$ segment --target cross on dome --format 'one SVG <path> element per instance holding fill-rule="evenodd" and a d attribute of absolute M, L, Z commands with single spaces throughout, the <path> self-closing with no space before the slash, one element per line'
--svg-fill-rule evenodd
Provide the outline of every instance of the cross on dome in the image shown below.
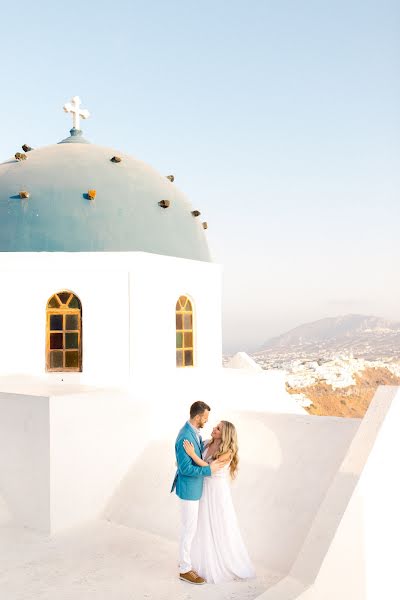
<path fill-rule="evenodd" d="M 64 112 L 68 113 L 72 113 L 73 117 L 73 128 L 79 131 L 80 127 L 80 116 L 83 119 L 87 119 L 90 115 L 89 111 L 85 109 L 80 109 L 81 101 L 79 96 L 74 96 L 71 100 L 71 102 L 66 103 L 63 107 Z"/>

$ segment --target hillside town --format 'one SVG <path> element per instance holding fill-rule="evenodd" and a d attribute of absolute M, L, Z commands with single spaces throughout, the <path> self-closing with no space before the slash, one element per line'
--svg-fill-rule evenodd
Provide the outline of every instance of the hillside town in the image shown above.
<path fill-rule="evenodd" d="M 279 368 L 284 369 L 287 373 L 287 385 L 291 388 L 304 388 L 315 384 L 322 381 L 329 385 L 334 389 L 339 388 L 345 388 L 356 384 L 355 374 L 361 374 L 366 368 L 379 369 L 386 369 L 395 376 L 400 377 L 400 361 L 376 360 L 368 360 L 361 358 L 356 358 L 351 354 L 342 354 L 330 359 L 307 360 L 301 359 L 289 360 L 284 364 L 280 363 Z M 277 368 L 276 360 L 265 360 L 261 357 L 257 355 L 253 355 L 254 360 L 264 369 Z"/>
<path fill-rule="evenodd" d="M 306 409 L 310 414 L 361 418 L 365 413 L 378 386 L 383 385 L 400 385 L 400 361 L 393 359 L 369 360 L 355 357 L 351 354 L 340 354 L 330 359 L 306 360 L 297 359 L 285 362 L 285 368 L 281 367 L 286 373 L 286 389 L 302 407 Z M 275 368 L 255 355 L 254 360 L 264 369 Z"/>
<path fill-rule="evenodd" d="M 338 317 L 330 317 L 302 325 L 266 342 L 261 349 L 249 355 L 257 366 L 264 370 L 278 370 L 284 372 L 286 389 L 302 407 L 312 414 L 351 417 L 362 417 L 367 409 L 375 391 L 379 385 L 400 385 L 400 323 L 368 315 L 345 315 Z M 229 357 L 225 357 L 224 364 L 229 366 Z"/>

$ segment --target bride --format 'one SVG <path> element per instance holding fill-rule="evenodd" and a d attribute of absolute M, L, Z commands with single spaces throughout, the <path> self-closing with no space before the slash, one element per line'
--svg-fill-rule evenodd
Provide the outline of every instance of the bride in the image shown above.
<path fill-rule="evenodd" d="M 254 569 L 241 536 L 234 507 L 232 501 L 229 478 L 234 479 L 237 473 L 238 465 L 238 453 L 237 434 L 234 425 L 227 421 L 222 421 L 213 429 L 211 439 L 204 443 L 203 460 L 196 455 L 193 445 L 186 439 L 183 444 L 186 452 L 198 466 L 208 466 L 214 459 L 227 463 L 221 469 L 210 477 L 205 477 L 203 491 L 199 504 L 197 531 L 192 546 L 192 564 L 195 571 L 209 583 L 219 583 L 237 579 L 246 579 L 255 577 Z"/>

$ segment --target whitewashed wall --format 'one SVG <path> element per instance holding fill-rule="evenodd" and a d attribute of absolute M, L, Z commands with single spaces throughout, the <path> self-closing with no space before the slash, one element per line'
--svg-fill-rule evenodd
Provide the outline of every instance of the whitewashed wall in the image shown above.
<path fill-rule="evenodd" d="M 238 478 L 232 485 L 232 492 L 242 531 L 253 560 L 269 570 L 283 574 L 288 572 L 300 549 L 313 521 L 315 515 L 359 425 L 359 420 L 306 415 L 272 414 L 267 412 L 233 411 L 227 403 L 215 398 L 207 425 L 204 430 L 204 437 L 208 436 L 212 427 L 222 419 L 230 420 L 235 424 L 238 432 L 240 463 Z M 163 413 L 162 428 L 153 442 L 142 449 L 141 457 L 134 462 L 108 504 L 105 514 L 108 519 L 175 540 L 179 529 L 179 507 L 175 495 L 169 493 L 174 471 L 174 439 L 186 416 L 183 412 L 180 423 L 175 410 L 169 414 Z"/>
<path fill-rule="evenodd" d="M 46 532 L 55 532 L 98 517 L 113 495 L 117 495 L 117 513 L 125 511 L 125 503 L 135 515 L 141 515 L 143 510 L 151 510 L 152 502 L 156 502 L 157 510 L 153 520 L 140 517 L 134 526 L 147 528 L 160 527 L 159 533 L 174 532 L 175 504 L 169 493 L 175 467 L 174 443 L 177 432 L 188 418 L 190 404 L 197 399 L 207 400 L 212 408 L 206 435 L 219 420 L 232 418 L 239 428 L 242 457 L 257 452 L 264 442 L 268 427 L 261 424 L 272 422 L 272 416 L 267 417 L 266 410 L 281 410 L 288 411 L 290 398 L 285 401 L 273 385 L 268 395 L 268 378 L 257 377 L 253 384 L 262 385 L 257 394 L 255 385 L 249 389 L 257 410 L 248 424 L 243 416 L 233 414 L 233 390 L 238 387 L 238 377 L 229 377 L 229 370 L 223 369 L 175 369 L 150 377 L 147 371 L 139 372 L 125 392 L 112 388 L 97 388 L 64 382 L 52 382 L 17 376 L 0 379 L 0 395 L 0 498 L 15 523 Z M 290 446 L 292 436 L 298 452 L 300 448 L 290 426 L 284 427 L 284 415 L 276 415 L 282 427 L 280 444 Z M 312 417 L 306 416 L 303 429 L 309 436 L 310 428 L 307 423 Z M 263 541 L 260 548 L 253 548 L 257 554 L 266 554 Z M 273 544 L 271 551 L 277 561 L 281 555 Z M 248 501 L 245 486 L 242 497 L 245 508 Z M 258 481 L 259 471 L 252 466 L 251 471 Z M 124 488 L 126 479 L 132 488 L 127 494 Z M 241 395 L 241 400 L 251 406 L 250 399 Z M 275 522 L 274 513 L 268 512 L 269 517 Z M 263 402 L 263 397 L 270 396 L 270 402 Z M 309 439 L 309 453 L 314 453 Z M 264 460 L 274 460 L 273 456 L 267 456 Z"/>
<path fill-rule="evenodd" d="M 60 394 L 47 397 L 0 392 L 0 495 L 3 515 L 8 512 L 9 519 L 14 525 L 26 527 L 47 534 L 56 532 L 80 524 L 98 517 L 112 494 L 118 487 L 133 463 L 138 460 L 143 451 L 158 433 L 157 427 L 152 426 L 158 417 L 150 406 L 141 405 L 126 394 L 113 390 L 91 391 L 69 394 L 60 390 Z"/>
<path fill-rule="evenodd" d="M 105 391 L 51 397 L 49 402 L 50 408 L 50 531 L 55 532 L 97 518 L 101 513 L 113 490 L 117 488 L 126 473 L 148 443 L 153 414 L 126 395 Z"/>
<path fill-rule="evenodd" d="M 398 574 L 398 541 L 400 537 L 400 520 L 399 516 L 400 488 L 398 473 L 398 459 L 400 452 L 400 439 L 398 434 L 400 421 L 400 389 L 390 386 L 381 386 L 376 393 L 323 500 L 288 576 L 260 596 L 260 600 L 334 600 L 341 598 L 356 600 L 378 600 L 400 597 L 400 584 Z"/>
<path fill-rule="evenodd" d="M 400 450 L 399 428 L 400 424 L 400 389 L 390 386 L 380 386 L 363 420 L 344 461 L 335 477 L 306 540 L 303 548 L 292 569 L 292 575 L 304 582 L 313 584 L 312 600 L 335 600 L 340 597 L 347 597 L 353 600 L 377 600 L 400 597 L 400 583 L 398 575 L 398 547 L 400 535 L 400 484 L 398 473 Z"/>
<path fill-rule="evenodd" d="M 179 296 L 186 295 L 192 300 L 194 320 L 195 367 L 202 369 L 220 367 L 222 359 L 221 307 L 221 269 L 219 265 L 196 261 L 165 257 L 142 253 L 136 257 L 130 273 L 131 331 L 131 371 L 144 369 L 148 371 L 175 369 L 176 362 L 175 347 L 175 307 Z"/>
<path fill-rule="evenodd" d="M 49 374 L 53 380 L 69 380 L 96 383 L 106 381 L 123 382 L 135 371 L 175 369 L 175 304 L 181 294 L 193 298 L 196 328 L 196 344 L 195 363 L 200 369 L 221 365 L 221 271 L 218 265 L 183 259 L 140 253 L 0 253 L 0 375 L 20 373 L 45 376 L 46 304 L 53 293 L 63 289 L 72 290 L 82 301 L 83 329 L 83 374 Z"/>
<path fill-rule="evenodd" d="M 49 437 L 49 399 L 41 396 L 34 397 L 25 395 L 0 393 L 0 494 L 4 507 L 3 512 L 8 514 L 14 522 L 20 525 L 26 525 L 34 529 L 47 532 L 50 527 L 50 484 L 49 461 L 50 442 Z"/>

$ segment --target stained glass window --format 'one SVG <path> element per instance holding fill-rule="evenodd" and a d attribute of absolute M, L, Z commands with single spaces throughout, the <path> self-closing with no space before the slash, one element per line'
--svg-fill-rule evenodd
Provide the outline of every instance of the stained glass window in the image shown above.
<path fill-rule="evenodd" d="M 61 333 L 50 333 L 50 349 L 62 349 L 63 347 L 63 334 Z"/>
<path fill-rule="evenodd" d="M 69 298 L 70 300 L 70 292 L 61 292 L 57 294 L 57 295 L 60 300 L 62 304 L 66 304 L 68 300 Z"/>
<path fill-rule="evenodd" d="M 47 356 L 46 367 L 48 371 L 82 371 L 82 353 L 81 349 L 82 329 L 82 318 L 81 303 L 78 297 L 71 292 L 67 291 L 60 291 L 53 295 L 47 303 L 47 339 L 46 350 Z"/>
<path fill-rule="evenodd" d="M 78 332 L 67 332 L 69 333 L 65 333 L 65 345 L 66 349 L 77 349 L 78 347 L 79 337 Z"/>
<path fill-rule="evenodd" d="M 79 299 L 75 296 L 73 296 L 73 297 L 68 304 L 69 308 L 80 308 L 80 304 Z"/>
<path fill-rule="evenodd" d="M 62 330 L 63 328 L 63 316 L 60 314 L 51 314 L 50 317 L 50 329 L 51 331 L 55 331 Z"/>
<path fill-rule="evenodd" d="M 177 350 L 176 355 L 176 365 L 179 367 L 185 366 L 183 364 L 183 351 L 181 350 Z"/>
<path fill-rule="evenodd" d="M 58 308 L 60 305 L 60 303 L 55 294 L 49 301 L 48 306 L 51 308 Z"/>
<path fill-rule="evenodd" d="M 194 365 L 193 327 L 193 315 L 192 304 L 187 296 L 180 296 L 176 305 L 176 363 L 177 367 L 185 367 Z"/>
<path fill-rule="evenodd" d="M 58 370 L 63 368 L 63 352 L 61 351 L 55 351 L 50 353 L 50 369 Z"/>
<path fill-rule="evenodd" d="M 79 355 L 78 351 L 69 351 L 65 353 L 65 366 L 68 368 L 78 368 L 79 362 Z"/>
<path fill-rule="evenodd" d="M 69 331 L 79 330 L 79 315 L 77 314 L 68 314 L 66 315 L 65 316 L 65 329 Z"/>

